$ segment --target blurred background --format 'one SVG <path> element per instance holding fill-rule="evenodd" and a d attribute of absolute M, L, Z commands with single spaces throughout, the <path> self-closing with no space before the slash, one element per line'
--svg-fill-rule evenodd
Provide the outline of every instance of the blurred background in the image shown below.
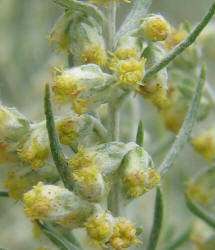
<path fill-rule="evenodd" d="M 56 54 L 50 46 L 47 36 L 56 20 L 63 10 L 50 0 L 0 0 L 0 102 L 11 107 L 15 106 L 21 112 L 33 120 L 43 118 L 43 106 L 44 86 L 45 82 L 50 81 L 52 74 L 52 70 L 54 66 L 67 65 L 67 57 L 62 53 Z M 165 202 L 165 223 L 162 238 L 162 242 L 168 242 L 173 238 L 185 230 L 193 218 L 184 205 L 183 191 L 186 178 L 207 164 L 187 145 L 176 164 L 175 169 L 168 175 L 164 184 Z M 2 247 L 14 250 L 33 250 L 39 247 L 50 247 L 50 249 L 55 249 L 46 239 L 42 237 L 37 242 L 33 237 L 31 223 L 25 218 L 22 206 L 12 200 L 5 198 L 0 198 L 0 248 Z M 151 8 L 151 12 L 160 13 L 166 17 L 172 25 L 176 26 L 188 19 L 193 26 L 206 13 L 212 0 L 154 0 Z M 153 209 L 154 191 L 139 199 L 127 208 L 126 212 L 132 220 L 138 221 L 138 225 L 144 226 L 144 240 L 147 239 L 151 224 Z M 155 109 L 149 103 L 141 101 L 141 114 L 144 124 L 146 130 L 152 139 L 153 145 L 149 147 L 149 151 L 160 143 L 160 131 L 159 127 L 161 122 L 158 117 Z M 124 16 L 129 6 L 121 2 L 120 5 L 118 25 L 122 22 Z M 215 74 L 214 69 L 215 63 L 211 60 L 208 64 L 209 70 L 208 78 L 213 82 Z M 188 244 L 178 249 L 185 250 L 193 249 L 189 242 Z M 0 180 L 3 179 L 3 174 L 0 169 Z M 161 158 L 156 158 L 156 164 L 160 162 Z M 2 181 L 0 181 L 0 187 L 3 189 Z M 161 245 L 157 248 L 165 250 Z"/>

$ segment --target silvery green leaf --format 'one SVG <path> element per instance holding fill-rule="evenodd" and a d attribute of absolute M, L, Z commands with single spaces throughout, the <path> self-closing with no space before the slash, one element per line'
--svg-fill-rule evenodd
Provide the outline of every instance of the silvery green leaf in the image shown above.
<path fill-rule="evenodd" d="M 105 18 L 102 12 L 95 6 L 94 5 L 79 1 L 73 0 L 52 0 L 56 3 L 60 5 L 69 10 L 73 10 L 80 11 L 95 18 L 99 23 L 103 24 L 105 19 Z"/>
<path fill-rule="evenodd" d="M 183 124 L 178 134 L 176 139 L 166 157 L 162 163 L 159 168 L 161 176 L 164 176 L 173 165 L 178 155 L 179 155 L 183 148 L 189 138 L 191 132 L 195 122 L 197 118 L 198 108 L 199 110 L 200 100 L 201 96 L 206 77 L 206 72 L 205 65 L 203 65 L 202 70 L 200 75 L 200 79 L 197 85 L 194 95 L 193 99 L 188 112 L 186 116 Z"/>
<path fill-rule="evenodd" d="M 119 29 L 116 35 L 116 44 L 120 37 L 124 36 L 128 34 L 133 30 L 134 30 L 138 27 L 140 20 L 147 12 L 152 2 L 152 0 L 135 0 L 133 4 L 133 6 L 130 12 L 125 19 L 123 23 Z"/>

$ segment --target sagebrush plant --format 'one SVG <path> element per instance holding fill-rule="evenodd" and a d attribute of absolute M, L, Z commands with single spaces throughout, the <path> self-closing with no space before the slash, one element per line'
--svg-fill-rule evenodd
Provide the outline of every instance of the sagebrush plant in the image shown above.
<path fill-rule="evenodd" d="M 212 87 L 206 79 L 205 65 L 202 61 L 202 55 L 214 56 L 215 22 L 208 24 L 215 12 L 215 2 L 203 19 L 193 30 L 187 21 L 175 29 L 161 14 L 148 13 L 152 0 L 123 1 L 132 8 L 121 25 L 116 31 L 116 11 L 121 2 L 114 0 L 101 1 L 97 0 L 86 2 L 71 0 L 53 0 L 63 8 L 63 13 L 57 21 L 48 37 L 56 50 L 68 54 L 68 67 L 55 67 L 52 83 L 46 83 L 44 105 L 46 120 L 37 122 L 32 122 L 14 108 L 0 105 L 0 161 L 7 175 L 4 184 L 8 191 L 1 191 L 0 195 L 12 198 L 22 203 L 26 215 L 40 232 L 45 234 L 59 249 L 112 249 L 135 248 L 151 250 L 156 249 L 162 226 L 163 209 L 162 192 L 162 180 L 166 175 L 187 142 L 205 159 L 210 167 L 188 181 L 185 194 L 187 205 L 193 213 L 214 229 L 215 225 L 214 203 L 215 199 L 215 170 L 213 166 L 215 155 L 215 130 L 213 126 L 207 130 L 191 136 L 191 132 L 195 122 L 205 120 L 215 107 L 215 96 Z M 153 158 L 144 148 L 144 134 L 142 121 L 139 122 L 136 136 L 132 141 L 120 141 L 120 111 L 127 101 L 133 102 L 139 96 L 151 102 L 158 110 L 158 115 L 163 119 L 166 129 L 176 134 L 175 140 L 165 158 L 158 167 L 154 165 Z M 156 188 L 156 192 L 153 222 L 150 237 L 146 243 L 142 238 L 143 230 L 133 221 L 123 215 L 123 209 L 137 198 Z M 175 249 L 191 237 L 196 249 L 215 249 L 215 234 L 201 239 L 189 229 L 163 249 Z M 87 233 L 88 242 L 82 242 L 83 235 L 76 233 L 74 237 L 72 230 L 82 228 Z M 57 108 L 62 108 L 61 115 L 53 116 L 51 100 Z"/>

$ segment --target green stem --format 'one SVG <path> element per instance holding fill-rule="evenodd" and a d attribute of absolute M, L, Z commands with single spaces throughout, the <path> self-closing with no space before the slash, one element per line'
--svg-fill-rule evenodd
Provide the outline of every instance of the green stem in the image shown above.
<path fill-rule="evenodd" d="M 173 165 L 178 155 L 179 155 L 183 148 L 185 144 L 188 140 L 193 127 L 197 117 L 197 113 L 199 106 L 203 87 L 205 82 L 206 76 L 206 69 L 204 64 L 201 71 L 200 78 L 200 79 L 197 85 L 193 100 L 191 104 L 188 112 L 186 116 L 183 124 L 177 136 L 175 141 L 172 146 L 164 160 L 160 166 L 159 169 L 161 176 L 163 177 Z"/>
<path fill-rule="evenodd" d="M 50 240 L 52 242 L 59 247 L 60 250 L 79 250 L 80 248 L 74 245 L 66 239 L 60 234 L 52 227 L 44 222 L 42 223 L 38 220 L 36 220 L 36 222 L 39 227 Z"/>
<path fill-rule="evenodd" d="M 160 188 L 157 188 L 156 193 L 156 197 L 154 213 L 154 217 L 153 224 L 151 232 L 149 241 L 147 246 L 147 250 L 155 250 L 158 242 L 161 230 L 162 225 L 163 213 L 163 205 L 162 194 Z"/>
<path fill-rule="evenodd" d="M 56 131 L 54 119 L 52 109 L 50 98 L 50 91 L 49 84 L 46 84 L 45 91 L 45 100 L 44 104 L 46 119 L 46 124 L 50 143 L 50 147 L 53 158 L 54 161 L 57 169 L 66 188 L 67 188 L 72 191 L 73 187 L 73 186 L 71 182 L 70 174 L 68 170 L 68 164 L 67 160 L 66 160 L 60 145 L 59 139 Z"/>
<path fill-rule="evenodd" d="M 107 140 L 107 131 L 104 127 L 99 120 L 93 117 L 92 118 L 92 119 L 94 123 L 94 130 L 102 140 L 103 142 L 107 142 L 108 138 Z"/>
<path fill-rule="evenodd" d="M 114 47 L 114 43 L 116 28 L 116 3 L 114 2 L 109 2 L 108 6 L 105 8 L 106 20 L 106 28 L 107 32 L 106 34 L 107 44 L 107 48 L 109 51 L 113 51 Z"/>
<path fill-rule="evenodd" d="M 215 3 L 213 3 L 208 12 L 199 24 L 194 29 L 188 36 L 185 40 L 184 40 L 178 45 L 164 58 L 149 69 L 146 73 L 143 79 L 143 83 L 147 78 L 153 77 L 152 76 L 165 67 L 177 56 L 180 54 L 193 43 L 194 43 L 196 39 L 201 32 L 204 28 L 209 22 L 213 16 L 215 12 Z"/>
<path fill-rule="evenodd" d="M 108 115 L 109 123 L 109 141 L 118 141 L 119 139 L 119 109 L 118 109 L 114 107 L 110 104 L 109 105 L 109 111 L 108 109 L 109 113 Z"/>
<path fill-rule="evenodd" d="M 0 191 L 0 197 L 9 197 L 9 192 L 5 191 Z"/>
<path fill-rule="evenodd" d="M 175 241 L 171 243 L 169 247 L 168 247 L 164 249 L 170 250 L 174 250 L 183 244 L 188 240 L 189 240 L 192 228 L 189 228 L 176 239 L 175 240 Z"/>
<path fill-rule="evenodd" d="M 213 216 L 211 215 L 206 211 L 194 202 L 186 195 L 185 194 L 186 202 L 187 206 L 192 213 L 201 219 L 210 226 L 214 229 L 215 229 L 215 217 L 211 217 Z"/>
<path fill-rule="evenodd" d="M 111 211 L 113 216 L 117 216 L 116 217 L 120 215 L 121 211 L 120 193 L 120 186 L 118 173 L 116 173 L 116 175 L 114 177 L 113 184 L 110 192 L 108 198 L 108 210 L 110 210 Z"/>

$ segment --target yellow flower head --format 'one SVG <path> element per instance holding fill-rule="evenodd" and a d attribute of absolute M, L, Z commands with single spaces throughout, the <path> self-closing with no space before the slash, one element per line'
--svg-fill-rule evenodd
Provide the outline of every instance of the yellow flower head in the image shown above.
<path fill-rule="evenodd" d="M 105 212 L 104 214 L 93 215 L 89 217 L 85 226 L 86 226 L 87 232 L 90 238 L 98 243 L 102 245 L 110 238 L 113 232 L 113 219 L 111 215 L 111 214 Z"/>
<path fill-rule="evenodd" d="M 113 66 L 113 64 L 111 68 L 114 72 L 115 71 L 117 79 L 117 84 L 123 85 L 124 86 L 131 87 L 135 90 L 137 91 L 140 84 L 141 86 L 142 82 L 142 80 L 144 75 L 144 71 L 145 59 L 137 60 L 133 58 L 129 58 L 131 59 L 123 60 L 116 60 L 117 63 Z"/>
<path fill-rule="evenodd" d="M 119 218 L 114 228 L 112 237 L 111 238 L 109 241 L 109 243 L 113 248 L 117 250 L 121 250 L 123 248 L 128 248 L 133 245 L 140 243 L 136 236 L 136 230 L 134 226 L 128 219 L 124 218 Z"/>
<path fill-rule="evenodd" d="M 181 26 L 177 29 L 174 28 L 172 31 L 172 32 L 168 37 L 163 44 L 166 50 L 168 50 L 168 51 L 172 49 L 185 39 L 187 36 L 188 35 L 186 31 L 184 30 L 183 25 L 179 25 Z"/>
<path fill-rule="evenodd" d="M 215 155 L 215 130 L 214 128 L 208 129 L 210 130 L 205 131 L 191 141 L 191 143 L 196 151 L 197 152 L 204 158 L 210 162 L 211 163 L 213 162 Z"/>
<path fill-rule="evenodd" d="M 75 169 L 77 169 L 89 167 L 93 165 L 94 165 L 94 156 L 92 155 L 88 155 L 84 150 L 83 148 L 79 143 L 78 148 L 78 152 L 69 160 L 69 164 Z"/>
<path fill-rule="evenodd" d="M 76 98 L 73 102 L 72 107 L 74 111 L 78 114 L 83 114 L 87 112 L 88 110 L 88 105 L 89 101 L 87 100 L 82 99 L 80 98 Z"/>
<path fill-rule="evenodd" d="M 75 181 L 81 183 L 85 185 L 95 185 L 93 184 L 97 183 L 98 176 L 100 173 L 100 172 L 96 166 L 89 166 L 91 167 L 77 169 L 73 171 L 73 177 Z"/>
<path fill-rule="evenodd" d="M 125 192 L 129 199 L 130 198 L 134 198 L 139 196 L 153 188 L 159 184 L 160 178 L 159 174 L 154 170 L 152 160 L 148 153 L 141 148 L 143 147 L 136 147 L 128 152 L 124 158 L 123 162 L 122 171 L 122 179 L 123 187 L 125 188 Z"/>
<path fill-rule="evenodd" d="M 29 191 L 26 193 L 24 195 L 25 210 L 26 216 L 32 219 L 42 219 L 47 218 L 49 217 L 49 213 L 51 206 L 51 199 L 47 197 L 47 196 L 43 194 L 43 183 L 41 182 L 34 186 L 33 190 Z"/>
<path fill-rule="evenodd" d="M 165 40 L 168 36 L 170 32 L 170 26 L 169 24 L 162 16 L 158 15 L 152 15 L 148 17 L 142 19 L 140 27 L 140 32 L 143 33 L 143 36 L 150 40 L 155 41 L 161 41 Z"/>
<path fill-rule="evenodd" d="M 70 14 L 66 13 L 60 17 L 53 28 L 51 32 L 48 36 L 48 38 L 51 44 L 56 43 L 58 47 L 57 50 L 57 52 L 63 50 L 64 50 L 70 53 L 72 52 L 71 43 L 71 36 L 69 30 L 70 23 L 71 19 Z"/>
<path fill-rule="evenodd" d="M 61 143 L 66 145 L 70 145 L 74 142 L 77 137 L 77 125 L 78 125 L 76 121 L 71 119 L 72 118 L 66 118 L 68 119 L 63 119 L 63 120 L 57 123 L 56 128 L 58 133 L 59 139 Z"/>
<path fill-rule="evenodd" d="M 84 48 L 83 52 L 81 54 L 82 59 L 83 63 L 87 64 L 88 63 L 94 63 L 98 65 L 103 68 L 105 67 L 107 60 L 107 56 L 106 52 L 104 48 L 101 44 L 97 44 L 93 43 L 95 44 L 90 44 Z"/>
<path fill-rule="evenodd" d="M 52 88 L 52 89 L 54 93 L 54 98 L 58 103 L 62 104 L 70 102 L 76 99 L 77 96 L 84 88 L 83 82 L 81 85 L 78 81 L 76 74 L 72 74 L 72 72 L 68 70 L 64 70 L 66 71 L 59 71 L 61 72 L 60 74 L 55 76 L 55 82 Z"/>
<path fill-rule="evenodd" d="M 134 171 L 129 173 L 129 175 L 125 176 L 123 179 L 123 183 L 127 188 L 127 192 L 128 196 L 133 197 L 137 197 L 141 195 L 145 192 L 153 188 L 159 184 L 160 178 L 159 174 L 156 173 L 154 169 L 150 169 L 146 172 L 142 171 L 138 170 L 140 171 L 134 169 Z"/>
<path fill-rule="evenodd" d="M 143 44 L 141 40 L 139 38 L 130 36 L 125 36 L 120 39 L 117 44 L 117 47 L 114 53 L 117 58 L 121 60 L 126 59 L 130 59 L 132 56 L 132 58 L 139 59 L 141 55 Z"/>

